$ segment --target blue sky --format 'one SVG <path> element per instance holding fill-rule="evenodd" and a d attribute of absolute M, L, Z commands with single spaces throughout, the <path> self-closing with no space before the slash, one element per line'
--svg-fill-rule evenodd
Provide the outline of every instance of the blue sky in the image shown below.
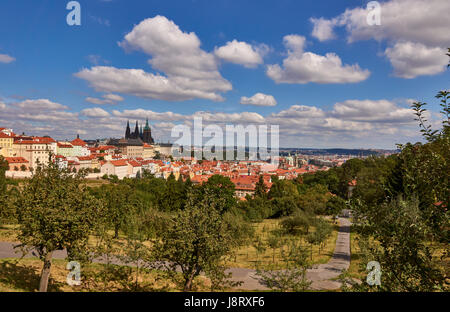
<path fill-rule="evenodd" d="M 0 3 L 0 127 L 7 126 L 16 131 L 39 135 L 50 135 L 58 139 L 73 138 L 78 132 L 86 139 L 123 135 L 126 120 L 143 120 L 149 116 L 157 141 L 175 141 L 170 136 L 171 127 L 179 123 L 190 123 L 195 115 L 201 115 L 216 124 L 280 124 L 280 146 L 306 147 L 394 148 L 396 143 L 420 140 L 417 127 L 407 109 L 412 100 L 428 101 L 433 112 L 430 117 L 437 125 L 439 108 L 433 96 L 440 90 L 448 89 L 449 73 L 445 69 L 448 60 L 444 49 L 449 46 L 450 24 L 441 18 L 450 8 L 447 0 L 398 0 L 380 1 L 381 25 L 368 25 L 365 19 L 367 1 L 221 1 L 153 1 L 97 0 L 81 1 L 81 26 L 67 26 L 66 1 L 17 0 Z M 162 81 L 167 81 L 169 88 L 160 89 Z M 426 16 L 419 14 L 428 10 Z"/>

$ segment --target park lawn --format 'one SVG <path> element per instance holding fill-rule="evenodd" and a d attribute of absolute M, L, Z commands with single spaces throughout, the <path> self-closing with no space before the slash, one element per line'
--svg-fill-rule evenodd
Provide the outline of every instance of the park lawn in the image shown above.
<path fill-rule="evenodd" d="M 255 237 L 259 236 L 266 246 L 265 252 L 258 253 L 255 247 L 251 245 L 244 246 L 235 251 L 235 255 L 229 257 L 226 262 L 226 266 L 230 267 L 255 269 L 257 265 L 263 268 L 266 267 L 284 268 L 286 264 L 282 261 L 281 250 L 287 251 L 289 247 L 289 242 L 293 241 L 300 242 L 311 254 L 311 245 L 306 242 L 304 237 L 299 235 L 282 235 L 280 239 L 284 242 L 281 247 L 274 250 L 267 245 L 267 240 L 271 231 L 279 229 L 279 224 L 281 220 L 277 219 L 266 219 L 259 223 L 253 223 L 252 225 L 255 230 Z M 312 248 L 312 258 L 309 259 L 312 264 L 318 264 L 327 263 L 331 258 L 334 252 L 336 242 L 338 233 L 338 225 L 333 225 L 333 231 L 326 241 L 325 245 L 321 249 L 319 254 L 319 247 L 314 245 Z M 310 231 L 314 232 L 315 228 L 311 226 Z"/>
<path fill-rule="evenodd" d="M 18 230 L 17 231 L 18 225 L 3 224 L 5 225 L 0 225 L 0 242 L 8 242 L 17 243 L 19 242 L 17 238 Z"/>
<path fill-rule="evenodd" d="M 156 270 L 142 269 L 140 271 L 138 282 L 139 287 L 135 290 L 134 286 L 136 269 L 128 267 L 112 266 L 116 268 L 124 268 L 133 272 L 127 283 L 109 282 L 105 285 L 100 282 L 94 283 L 92 279 L 82 277 L 83 281 L 82 286 L 69 286 L 66 281 L 69 270 L 66 269 L 67 261 L 59 259 L 53 259 L 48 290 L 50 292 L 120 292 L 137 291 L 156 292 L 161 291 L 170 292 L 179 291 L 174 283 L 170 281 L 162 274 Z M 38 258 L 29 258 L 25 259 L 0 259 L 0 292 L 37 292 L 43 263 Z M 209 291 L 210 282 L 204 277 L 200 276 L 195 281 L 195 286 L 197 291 Z M 93 263 L 86 266 L 84 270 L 89 273 L 99 273 L 104 264 Z M 83 266 L 81 271 L 83 272 Z"/>
<path fill-rule="evenodd" d="M 350 237 L 351 259 L 350 266 L 347 272 L 349 277 L 354 278 L 360 280 L 365 280 L 367 273 L 361 271 L 362 259 L 361 252 L 358 244 L 357 237 L 358 239 L 358 234 L 353 231 L 355 230 L 351 230 Z"/>

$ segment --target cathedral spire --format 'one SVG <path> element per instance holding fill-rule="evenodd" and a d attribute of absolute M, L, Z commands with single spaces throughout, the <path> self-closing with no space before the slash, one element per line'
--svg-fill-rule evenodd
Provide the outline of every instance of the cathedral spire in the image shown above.
<path fill-rule="evenodd" d="M 134 137 L 135 139 L 139 138 L 139 128 L 138 121 L 136 121 L 136 124 L 134 133 Z"/>
<path fill-rule="evenodd" d="M 129 139 L 131 134 L 130 126 L 129 121 L 128 119 L 127 124 L 125 136 L 125 139 Z"/>

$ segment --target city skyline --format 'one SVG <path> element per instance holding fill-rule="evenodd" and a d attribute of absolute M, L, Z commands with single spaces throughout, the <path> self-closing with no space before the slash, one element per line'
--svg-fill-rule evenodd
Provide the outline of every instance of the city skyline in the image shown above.
<path fill-rule="evenodd" d="M 274 4 L 266 1 L 258 2 L 258 6 L 218 1 L 213 4 L 206 1 L 173 1 L 169 3 L 128 1 L 81 1 L 81 26 L 69 26 L 66 22 L 67 10 L 63 1 L 60 6 L 21 0 L 3 4 L 0 13 L 0 27 L 7 30 L 0 41 L 0 126 L 35 135 L 48 135 L 59 140 L 79 135 L 87 139 L 123 137 L 126 120 L 143 122 L 149 117 L 154 137 L 162 142 L 177 141 L 170 136 L 171 129 L 179 123 L 192 124 L 194 117 L 202 117 L 206 122 L 223 126 L 229 124 L 280 124 L 280 147 L 395 149 L 395 144 L 420 141 L 420 133 L 409 105 L 414 101 L 429 102 L 432 122 L 439 124 L 437 103 L 431 95 L 448 85 L 446 46 L 450 44 L 445 25 L 439 19 L 443 12 L 450 11 L 450 5 L 447 1 L 432 0 L 425 4 L 431 14 L 417 15 L 423 1 L 381 1 L 381 25 L 367 25 L 366 1 L 300 3 L 285 0 Z M 411 30 L 398 25 L 414 23 L 418 26 Z"/>

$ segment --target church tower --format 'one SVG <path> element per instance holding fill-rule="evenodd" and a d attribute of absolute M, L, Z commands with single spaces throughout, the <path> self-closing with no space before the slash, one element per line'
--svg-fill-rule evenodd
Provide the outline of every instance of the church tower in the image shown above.
<path fill-rule="evenodd" d="M 125 136 L 125 139 L 129 139 L 131 135 L 130 124 L 129 126 L 129 122 L 128 120 L 127 124 Z"/>
<path fill-rule="evenodd" d="M 135 132 L 134 130 L 133 137 L 134 139 L 138 139 L 139 137 L 139 128 L 138 121 L 136 121 Z"/>
<path fill-rule="evenodd" d="M 151 129 L 149 125 L 149 122 L 147 117 L 146 122 L 146 124 L 144 128 L 143 135 L 143 141 L 148 144 L 154 144 L 154 139 L 152 138 Z"/>

